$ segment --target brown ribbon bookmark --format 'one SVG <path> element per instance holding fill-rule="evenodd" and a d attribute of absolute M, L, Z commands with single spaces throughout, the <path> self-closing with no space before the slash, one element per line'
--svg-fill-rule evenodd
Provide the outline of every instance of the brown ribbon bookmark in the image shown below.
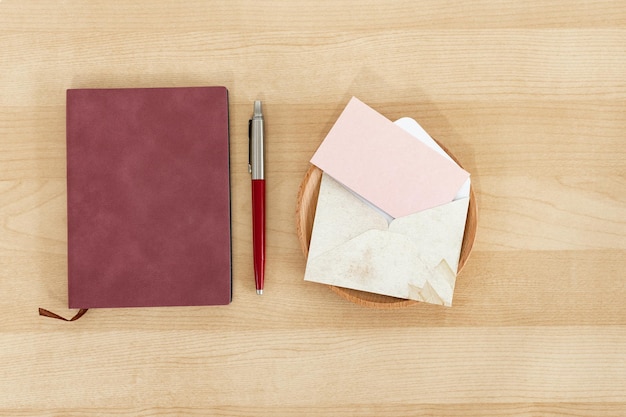
<path fill-rule="evenodd" d="M 70 319 L 65 318 L 57 314 L 45 309 L 41 308 L 39 308 L 39 315 L 41 316 L 48 317 L 65 321 L 73 321 L 77 320 L 83 316 L 88 310 L 89 309 L 81 309 Z"/>

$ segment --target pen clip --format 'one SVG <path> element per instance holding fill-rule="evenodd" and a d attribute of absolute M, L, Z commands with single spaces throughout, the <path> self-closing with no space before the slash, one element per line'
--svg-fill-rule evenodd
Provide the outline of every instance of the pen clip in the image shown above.
<path fill-rule="evenodd" d="M 252 141 L 251 137 L 252 123 L 252 119 L 249 120 L 248 133 L 249 145 L 249 149 L 248 156 L 249 154 L 248 166 L 248 170 L 251 175 L 252 173 L 252 167 L 251 163 L 252 155 Z"/>

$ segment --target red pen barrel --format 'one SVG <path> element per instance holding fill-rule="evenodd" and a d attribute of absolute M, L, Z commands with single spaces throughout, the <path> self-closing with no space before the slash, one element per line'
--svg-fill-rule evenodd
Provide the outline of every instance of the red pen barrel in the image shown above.
<path fill-rule="evenodd" d="M 265 252 L 265 179 L 252 179 L 252 205 L 253 227 L 253 248 L 254 266 L 255 282 L 257 291 L 263 290 L 264 284 Z"/>

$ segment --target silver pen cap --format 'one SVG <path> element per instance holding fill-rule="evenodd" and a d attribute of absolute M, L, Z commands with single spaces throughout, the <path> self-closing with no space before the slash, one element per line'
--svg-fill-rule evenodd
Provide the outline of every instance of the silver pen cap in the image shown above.
<path fill-rule="evenodd" d="M 254 103 L 254 110 L 252 118 L 250 121 L 249 156 L 249 169 L 253 179 L 264 179 L 264 122 L 262 112 L 261 100 L 256 100 Z"/>

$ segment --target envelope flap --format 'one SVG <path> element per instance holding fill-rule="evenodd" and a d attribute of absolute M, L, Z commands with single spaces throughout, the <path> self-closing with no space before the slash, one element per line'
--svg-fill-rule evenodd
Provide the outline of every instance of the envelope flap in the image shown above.
<path fill-rule="evenodd" d="M 322 176 L 309 252 L 309 259 L 312 259 L 371 229 L 386 230 L 388 226 L 386 220 L 379 214 L 342 185 L 324 172 Z"/>
<path fill-rule="evenodd" d="M 394 219 L 389 226 L 389 231 L 407 236 L 416 245 L 420 248 L 420 256 L 428 266 L 434 269 L 444 259 L 451 270 L 456 274 L 469 204 L 469 198 L 463 198 L 443 205 L 406 216 Z"/>

